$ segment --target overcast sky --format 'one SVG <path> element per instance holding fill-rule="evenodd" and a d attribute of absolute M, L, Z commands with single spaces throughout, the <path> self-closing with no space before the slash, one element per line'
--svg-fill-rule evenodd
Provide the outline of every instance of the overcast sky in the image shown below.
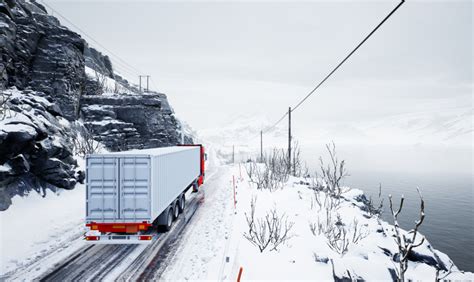
<path fill-rule="evenodd" d="M 294 105 L 303 97 L 374 27 L 379 23 L 399 1 L 372 1 L 252 2 L 156 2 L 68 1 L 44 0 L 51 6 L 109 49 L 133 66 L 152 77 L 156 89 L 167 94 L 178 115 L 197 130 L 222 126 L 241 115 L 265 116 L 272 121 L 278 119 L 289 107 Z M 472 108 L 472 1 L 451 1 L 407 1 L 363 47 L 294 114 L 299 123 L 310 127 L 313 122 L 372 120 L 392 115 L 422 111 L 442 111 L 449 108 Z M 116 70 L 136 82 L 135 74 L 116 64 Z M 93 47 L 101 48 L 89 40 Z"/>

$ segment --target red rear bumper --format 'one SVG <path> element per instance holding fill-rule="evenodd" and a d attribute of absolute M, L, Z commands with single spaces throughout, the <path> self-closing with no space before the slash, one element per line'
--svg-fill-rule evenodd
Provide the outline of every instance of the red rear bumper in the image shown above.
<path fill-rule="evenodd" d="M 94 230 L 101 232 L 128 233 L 137 233 L 140 231 L 145 231 L 149 229 L 149 228 L 153 225 L 147 222 L 137 223 L 98 223 L 93 222 L 86 224 L 86 226 L 91 228 L 89 229 Z"/>

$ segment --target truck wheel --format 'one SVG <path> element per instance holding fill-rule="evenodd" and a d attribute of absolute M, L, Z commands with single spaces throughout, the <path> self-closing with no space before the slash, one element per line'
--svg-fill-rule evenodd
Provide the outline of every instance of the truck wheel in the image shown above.
<path fill-rule="evenodd" d="M 184 194 L 180 197 L 179 202 L 179 212 L 182 213 L 184 211 L 185 207 L 185 196 Z"/>
<path fill-rule="evenodd" d="M 199 186 L 197 181 L 194 181 L 192 188 L 193 187 L 192 193 L 193 192 L 194 193 L 198 192 L 198 190 Z"/>
<path fill-rule="evenodd" d="M 179 210 L 179 201 L 178 199 L 175 203 L 173 210 L 174 214 L 173 212 L 174 219 L 177 219 L 178 218 L 180 213 Z"/>
<path fill-rule="evenodd" d="M 171 207 L 168 212 L 167 218 L 166 221 L 166 225 L 164 226 L 165 230 L 165 231 L 169 231 L 171 229 L 173 221 L 173 210 Z"/>

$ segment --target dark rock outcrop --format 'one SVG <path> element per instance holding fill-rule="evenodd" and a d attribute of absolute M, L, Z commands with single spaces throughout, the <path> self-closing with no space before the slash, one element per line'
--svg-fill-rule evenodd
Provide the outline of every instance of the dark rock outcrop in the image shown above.
<path fill-rule="evenodd" d="M 111 61 L 109 57 L 103 54 L 95 49 L 90 47 L 86 47 L 84 51 L 85 61 L 85 65 L 91 68 L 92 69 L 96 70 L 102 74 L 108 76 L 106 77 L 115 78 L 114 73 Z"/>
<path fill-rule="evenodd" d="M 78 165 L 72 154 L 73 150 L 72 139 L 75 135 L 66 119 L 62 118 L 58 108 L 44 97 L 33 91 L 26 91 L 10 90 L 3 92 L 11 97 L 8 103 L 8 116 L 0 122 L 0 194 L 0 198 L 5 200 L 0 202 L 0 210 L 8 206 L 10 197 L 33 189 L 38 190 L 48 188 L 58 188 L 72 189 L 78 181 L 82 180 L 77 174 Z"/>
<path fill-rule="evenodd" d="M 0 36 L 1 47 L 0 54 L 2 60 L 0 70 L 2 75 L 0 84 L 4 86 L 15 86 L 22 90 L 28 87 L 34 90 L 45 93 L 57 103 L 68 120 L 73 120 L 77 118 L 77 112 L 82 89 L 82 85 L 85 79 L 84 64 L 84 50 L 86 43 L 78 34 L 62 26 L 56 18 L 47 14 L 43 6 L 35 2 L 16 0 L 1 3 L 0 23 L 3 27 Z"/>
<path fill-rule="evenodd" d="M 82 97 L 81 110 L 85 126 L 89 128 L 99 140 L 109 148 L 115 150 L 140 149 L 174 145 L 180 142 L 180 135 L 176 129 L 180 126 L 177 121 L 172 110 L 167 102 L 166 95 L 159 93 L 148 93 L 139 95 L 87 95 Z M 187 135 L 184 142 L 193 142 Z"/>
<path fill-rule="evenodd" d="M 174 145 L 180 141 L 180 125 L 167 101 L 166 95 L 159 93 L 142 93 L 124 78 L 114 73 L 114 67 L 109 57 L 91 47 L 76 33 L 60 25 L 59 19 L 47 14 L 45 7 L 33 0 L 0 0 L 0 170 L 0 210 L 5 209 L 10 203 L 11 196 L 26 193 L 30 189 L 59 188 L 72 189 L 76 183 L 84 180 L 84 172 L 78 170 L 71 138 L 77 135 L 77 128 L 83 128 L 82 120 L 94 139 L 101 142 L 110 150 L 138 149 Z M 192 144 L 192 139 L 186 136 L 185 141 Z"/>

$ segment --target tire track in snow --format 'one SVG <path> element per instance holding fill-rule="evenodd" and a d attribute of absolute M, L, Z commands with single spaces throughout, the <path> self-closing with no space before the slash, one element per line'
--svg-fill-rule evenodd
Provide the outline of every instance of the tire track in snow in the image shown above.
<path fill-rule="evenodd" d="M 166 268 L 160 277 L 154 277 L 166 280 L 183 279 L 210 279 L 217 280 L 226 240 L 229 236 L 230 222 L 230 218 L 233 214 L 232 193 L 231 185 L 233 169 L 231 166 L 223 166 L 218 168 L 216 172 L 217 178 L 208 181 L 208 185 L 205 190 L 206 196 L 205 202 L 196 213 L 195 217 L 190 223 L 188 227 L 180 238 L 180 242 L 177 246 L 177 250 L 170 259 Z"/>

